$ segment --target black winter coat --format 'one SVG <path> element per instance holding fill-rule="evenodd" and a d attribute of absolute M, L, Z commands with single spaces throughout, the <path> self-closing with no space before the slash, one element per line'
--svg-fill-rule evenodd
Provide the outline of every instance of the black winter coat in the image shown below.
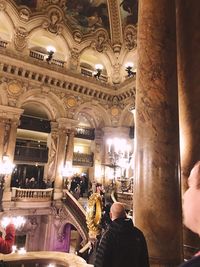
<path fill-rule="evenodd" d="M 200 256 L 196 256 L 194 257 L 190 260 L 182 264 L 180 267 L 200 267 Z"/>
<path fill-rule="evenodd" d="M 138 228 L 134 227 L 131 219 L 125 218 L 120 218 L 115 220 L 109 225 L 107 230 L 104 233 L 99 243 L 97 250 L 95 262 L 94 267 L 149 267 L 148 252 L 146 242 L 143 234 Z"/>

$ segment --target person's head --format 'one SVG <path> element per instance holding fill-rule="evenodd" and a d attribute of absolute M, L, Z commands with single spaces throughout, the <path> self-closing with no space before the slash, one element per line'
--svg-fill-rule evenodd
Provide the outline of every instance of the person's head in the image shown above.
<path fill-rule="evenodd" d="M 110 209 L 110 217 L 112 221 L 119 218 L 126 218 L 126 214 L 125 209 L 123 204 L 119 202 L 114 202 L 116 203 L 113 203 Z"/>
<path fill-rule="evenodd" d="M 184 223 L 188 228 L 194 232 L 199 234 L 200 236 L 200 161 L 198 161 L 194 166 L 190 173 L 190 175 L 188 179 L 188 186 L 189 186 L 188 190 L 184 193 L 183 200 L 183 207 Z"/>

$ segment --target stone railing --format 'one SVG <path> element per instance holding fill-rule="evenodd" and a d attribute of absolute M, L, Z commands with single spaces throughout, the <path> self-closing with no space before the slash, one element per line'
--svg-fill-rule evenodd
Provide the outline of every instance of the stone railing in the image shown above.
<path fill-rule="evenodd" d="M 15 253 L 7 255 L 0 254 L 0 260 L 2 264 L 2 266 L 11 266 L 27 266 L 31 265 L 35 263 L 34 267 L 35 266 L 42 264 L 42 266 L 46 266 L 53 263 L 57 265 L 57 266 L 72 267 L 76 266 L 77 267 L 91 267 L 94 265 L 87 264 L 85 260 L 82 258 L 71 253 L 58 252 L 46 251 L 35 251 L 33 252 L 27 252 L 24 254 Z"/>
<path fill-rule="evenodd" d="M 12 187 L 12 206 L 16 208 L 20 208 L 24 209 L 29 208 L 48 208 L 51 206 L 52 200 L 53 188 L 45 189 L 24 189 L 20 188 Z"/>
<path fill-rule="evenodd" d="M 28 201 L 32 202 L 37 201 L 51 201 L 52 197 L 53 188 L 45 189 L 27 189 L 17 188 L 13 187 L 12 190 L 12 199 L 16 201 Z"/>

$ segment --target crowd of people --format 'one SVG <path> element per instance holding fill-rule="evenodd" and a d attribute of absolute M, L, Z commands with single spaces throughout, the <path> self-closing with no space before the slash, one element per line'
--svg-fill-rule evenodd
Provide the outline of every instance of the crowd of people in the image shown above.
<path fill-rule="evenodd" d="M 17 178 L 12 180 L 11 185 L 11 187 L 23 188 L 28 189 L 44 189 L 51 188 L 53 187 L 53 183 L 49 180 L 51 179 L 47 179 L 47 181 L 43 180 L 38 181 L 33 177 L 29 178 L 24 179 L 26 180 L 20 180 Z"/>
<path fill-rule="evenodd" d="M 115 202 L 111 207 L 107 207 L 104 213 L 106 216 L 103 234 L 101 236 L 97 247 L 94 267 L 129 267 L 130 265 L 136 267 L 149 267 L 149 261 L 147 245 L 145 238 L 141 230 L 134 226 L 131 218 L 128 218 L 123 204 L 119 202 Z M 196 163 L 191 171 L 188 181 L 188 189 L 184 195 L 183 207 L 184 223 L 188 228 L 200 236 L 200 161 Z M 1 232 L 0 237 L 0 253 L 6 254 L 11 253 L 15 237 L 15 226 L 11 224 L 5 228 L 5 237 L 3 238 Z M 83 178 L 77 176 L 72 179 L 70 189 L 73 193 L 79 186 L 84 185 L 80 194 L 83 194 L 86 186 Z M 197 252 L 193 258 L 183 263 L 180 267 L 200 267 L 200 252 Z M 35 186 L 35 180 L 31 178 L 24 185 L 30 187 Z M 96 192 L 103 193 L 101 185 L 96 185 Z"/>

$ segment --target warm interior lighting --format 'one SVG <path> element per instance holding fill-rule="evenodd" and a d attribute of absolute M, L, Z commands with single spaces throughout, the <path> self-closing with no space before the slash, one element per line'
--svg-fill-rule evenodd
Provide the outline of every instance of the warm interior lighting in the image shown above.
<path fill-rule="evenodd" d="M 53 56 L 56 51 L 55 47 L 51 46 L 48 46 L 47 49 L 48 55 L 46 59 L 46 60 L 50 65 L 52 58 L 53 60 Z"/>
<path fill-rule="evenodd" d="M 62 176 L 65 177 L 69 177 L 73 176 L 73 172 L 72 163 L 70 161 L 66 161 L 66 162 L 62 169 Z"/>
<path fill-rule="evenodd" d="M 97 64 L 95 65 L 95 69 L 96 71 L 94 73 L 94 77 L 97 79 L 99 79 L 101 75 L 103 69 L 103 65 L 101 64 Z"/>
<path fill-rule="evenodd" d="M 25 218 L 21 216 L 16 216 L 18 217 L 3 217 L 1 221 L 1 224 L 3 228 L 6 228 L 8 224 L 13 223 L 16 229 L 19 229 L 20 228 L 25 224 L 26 220 Z"/>
<path fill-rule="evenodd" d="M 22 255 L 26 254 L 26 249 L 23 247 L 22 247 L 18 250 L 18 254 Z"/>
<path fill-rule="evenodd" d="M 108 151 L 108 155 L 110 163 L 107 166 L 113 169 L 113 180 L 115 183 L 115 179 L 118 177 L 120 177 L 126 175 L 121 172 L 126 169 L 130 161 L 131 155 L 131 146 L 127 143 L 126 139 L 122 138 L 115 138 L 117 137 L 110 139 L 107 140 Z"/>
<path fill-rule="evenodd" d="M 128 78 L 129 77 L 135 76 L 136 72 L 134 71 L 133 70 L 134 64 L 131 62 L 127 62 L 125 65 L 125 70 L 126 70 L 128 74 Z"/>
<path fill-rule="evenodd" d="M 16 166 L 10 161 L 9 156 L 5 155 L 3 155 L 2 160 L 2 162 L 0 164 L 0 174 L 4 175 L 8 175 L 12 173 L 13 169 Z"/>

